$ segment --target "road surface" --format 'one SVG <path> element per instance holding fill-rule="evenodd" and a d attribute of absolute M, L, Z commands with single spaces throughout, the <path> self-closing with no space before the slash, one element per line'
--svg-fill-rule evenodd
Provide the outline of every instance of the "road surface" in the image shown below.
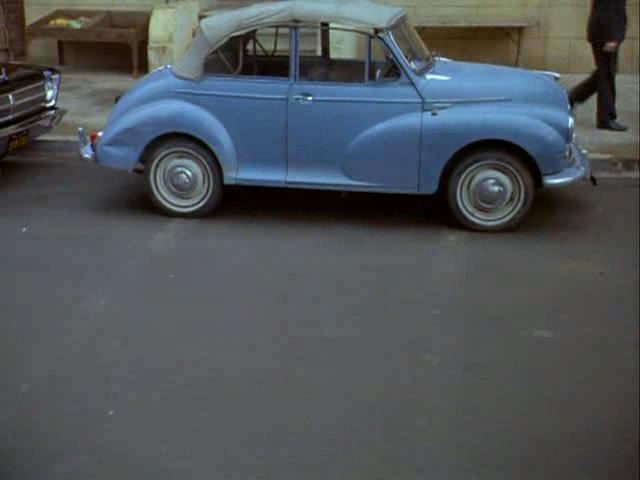
<path fill-rule="evenodd" d="M 638 479 L 638 202 L 638 181 L 606 180 L 597 189 L 584 185 L 562 191 L 542 192 L 527 223 L 515 233 L 483 236 L 453 227 L 440 202 L 413 197 L 243 189 L 230 190 L 218 215 L 193 222 L 157 216 L 144 195 L 142 177 L 82 164 L 60 145 L 39 144 L 0 163 L 0 480 L 218 479 L 223 480 Z"/>

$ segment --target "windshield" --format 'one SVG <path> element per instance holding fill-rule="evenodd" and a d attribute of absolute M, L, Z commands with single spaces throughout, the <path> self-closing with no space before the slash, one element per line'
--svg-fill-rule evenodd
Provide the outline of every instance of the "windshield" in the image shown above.
<path fill-rule="evenodd" d="M 427 71 L 432 65 L 434 57 L 425 45 L 413 26 L 412 26 L 405 20 L 394 27 L 391 31 L 392 36 L 412 69 L 416 73 L 420 75 Z"/>

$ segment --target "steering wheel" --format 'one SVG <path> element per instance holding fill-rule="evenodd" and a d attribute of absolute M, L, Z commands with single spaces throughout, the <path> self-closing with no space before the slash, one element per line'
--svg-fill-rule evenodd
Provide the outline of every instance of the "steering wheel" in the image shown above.
<path fill-rule="evenodd" d="M 377 68 L 375 74 L 375 80 L 380 80 L 388 78 L 395 78 L 397 75 L 397 66 L 392 62 L 386 62 L 385 64 Z"/>

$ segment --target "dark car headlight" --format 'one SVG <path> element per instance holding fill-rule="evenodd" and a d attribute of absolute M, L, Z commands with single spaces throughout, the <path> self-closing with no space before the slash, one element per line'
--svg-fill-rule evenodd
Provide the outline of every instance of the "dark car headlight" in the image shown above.
<path fill-rule="evenodd" d="M 45 83 L 45 106 L 50 107 L 54 106 L 57 100 L 58 95 L 59 91 L 60 79 L 60 74 L 51 74 L 46 78 Z"/>

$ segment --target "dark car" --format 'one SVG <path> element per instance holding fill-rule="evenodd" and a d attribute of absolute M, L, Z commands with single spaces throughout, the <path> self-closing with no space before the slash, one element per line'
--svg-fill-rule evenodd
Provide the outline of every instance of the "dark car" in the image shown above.
<path fill-rule="evenodd" d="M 25 145 L 34 138 L 47 132 L 57 124 L 66 112 L 56 107 L 60 84 L 60 74 L 56 69 L 16 63 L 0 63 L 0 157 L 12 152 Z"/>

